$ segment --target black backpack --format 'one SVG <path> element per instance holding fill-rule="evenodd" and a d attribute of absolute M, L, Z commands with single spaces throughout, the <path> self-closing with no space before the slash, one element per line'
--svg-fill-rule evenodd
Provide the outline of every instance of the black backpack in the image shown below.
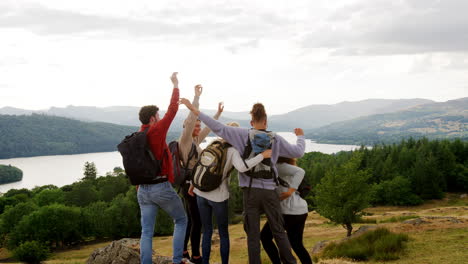
<path fill-rule="evenodd" d="M 217 140 L 213 142 L 202 151 L 200 155 L 200 158 L 195 166 L 192 181 L 193 186 L 201 191 L 206 192 L 212 191 L 219 187 L 222 183 L 225 178 L 223 175 L 227 159 L 227 152 L 229 147 L 232 147 L 229 143 Z M 229 172 L 227 175 L 231 174 Z"/>
<path fill-rule="evenodd" d="M 299 192 L 299 196 L 304 199 L 310 192 L 312 187 L 311 186 L 306 180 L 304 176 L 304 179 L 303 179 L 298 187 L 297 191 Z"/>
<path fill-rule="evenodd" d="M 189 169 L 189 162 L 194 158 L 198 158 L 198 154 L 196 146 L 192 141 L 191 149 L 189 153 L 187 162 L 185 164 L 180 157 L 179 145 L 179 141 L 171 141 L 168 146 L 170 151 L 172 155 L 173 164 L 174 180 L 173 186 L 179 187 L 187 183 L 188 180 L 190 180 L 192 173 L 192 169 Z"/>
<path fill-rule="evenodd" d="M 162 165 L 162 161 L 157 160 L 151 150 L 147 140 L 147 134 L 148 128 L 143 131 L 134 133 L 125 137 L 117 147 L 123 159 L 123 163 L 125 171 L 132 185 L 147 184 L 155 184 L 167 181 L 167 176 L 160 176 Z"/>

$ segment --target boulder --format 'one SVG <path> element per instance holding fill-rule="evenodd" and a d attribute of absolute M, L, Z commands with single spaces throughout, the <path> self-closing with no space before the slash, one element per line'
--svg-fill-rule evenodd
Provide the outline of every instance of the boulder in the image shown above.
<path fill-rule="evenodd" d="M 354 232 L 349 238 L 352 238 L 363 234 L 369 231 L 377 229 L 379 227 L 376 225 L 362 225 L 364 226 L 360 226 L 359 229 Z"/>
<path fill-rule="evenodd" d="M 105 247 L 97 249 L 91 254 L 86 263 L 89 264 L 140 264 L 140 258 L 139 249 L 140 247 L 138 239 L 133 239 L 125 238 L 117 241 L 114 241 L 109 245 Z M 155 255 L 153 250 L 153 264 L 165 264 L 172 263 L 172 258 L 168 257 L 160 256 Z"/>
<path fill-rule="evenodd" d="M 314 246 L 312 250 L 312 254 L 318 254 L 322 252 L 322 251 L 330 242 L 326 240 L 322 240 L 322 241 L 317 242 Z"/>
<path fill-rule="evenodd" d="M 416 219 L 412 219 L 404 221 L 403 220 L 403 224 L 407 224 L 418 225 L 428 223 L 430 222 L 425 221 L 420 218 L 414 218 Z"/>

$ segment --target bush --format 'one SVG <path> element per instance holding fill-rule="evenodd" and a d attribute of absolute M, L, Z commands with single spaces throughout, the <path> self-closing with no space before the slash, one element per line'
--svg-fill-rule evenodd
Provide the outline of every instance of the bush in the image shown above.
<path fill-rule="evenodd" d="M 15 227 L 9 237 L 8 246 L 10 248 L 14 248 L 23 242 L 33 240 L 47 244 L 51 246 L 62 247 L 65 245 L 71 245 L 80 241 L 82 236 L 82 225 L 81 212 L 80 208 L 73 207 L 69 207 L 59 204 L 54 204 L 48 206 L 42 207 L 30 214 L 22 218 L 22 219 Z"/>
<path fill-rule="evenodd" d="M 13 254 L 15 258 L 21 261 L 28 263 L 39 263 L 44 260 L 46 260 L 49 256 L 50 255 L 49 250 L 46 246 L 36 241 L 28 241 L 23 243 L 18 247 L 14 250 Z"/>
<path fill-rule="evenodd" d="M 411 187 L 411 181 L 408 179 L 401 176 L 397 176 L 390 180 L 384 181 L 379 184 L 373 185 L 373 195 L 372 202 L 373 204 L 388 205 L 420 205 L 423 201 L 420 197 L 413 193 Z"/>
<path fill-rule="evenodd" d="M 399 254 L 403 251 L 406 246 L 405 242 L 409 241 L 409 237 L 405 234 L 398 234 L 390 232 L 388 229 L 380 228 L 373 231 L 370 231 L 360 236 L 348 240 L 340 244 L 332 243 L 325 248 L 322 257 L 329 258 L 349 258 L 354 260 L 365 261 L 369 260 L 380 261 L 394 260 L 399 258 Z"/>
<path fill-rule="evenodd" d="M 36 195 L 34 196 L 34 200 L 35 200 L 38 206 L 44 206 L 49 205 L 55 203 L 63 203 L 64 201 L 64 193 L 62 190 L 57 188 L 58 189 L 45 189 L 40 192 Z"/>

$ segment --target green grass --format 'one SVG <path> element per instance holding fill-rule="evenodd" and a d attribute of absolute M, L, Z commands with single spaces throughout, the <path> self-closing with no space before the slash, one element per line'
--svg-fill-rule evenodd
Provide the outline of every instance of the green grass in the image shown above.
<path fill-rule="evenodd" d="M 375 260 L 393 260 L 398 259 L 403 250 L 405 249 L 406 243 L 409 239 L 409 236 L 405 234 L 398 234 L 390 232 L 387 228 L 380 228 L 373 231 L 368 232 L 360 236 L 348 240 L 342 243 L 332 243 L 326 247 L 323 253 L 323 258 L 347 258 L 360 261 Z"/>
<path fill-rule="evenodd" d="M 380 220 L 379 219 L 378 223 L 388 223 L 403 222 L 403 221 L 411 219 L 417 218 L 420 216 L 414 215 L 404 215 L 402 216 L 397 216 L 386 219 Z"/>

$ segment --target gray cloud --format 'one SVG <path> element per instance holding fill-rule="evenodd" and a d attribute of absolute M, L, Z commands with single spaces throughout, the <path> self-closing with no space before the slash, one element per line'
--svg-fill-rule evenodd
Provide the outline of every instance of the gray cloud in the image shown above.
<path fill-rule="evenodd" d="M 243 39 L 249 41 L 264 37 L 280 37 L 287 31 L 283 29 L 289 26 L 289 21 L 285 18 L 276 14 L 251 10 L 245 10 L 236 7 L 210 6 L 203 8 L 179 9 L 165 9 L 158 11 L 151 11 L 142 19 L 138 19 L 126 17 L 115 17 L 81 13 L 73 11 L 53 9 L 38 5 L 18 8 L 0 7 L 0 28 L 17 28 L 26 29 L 40 35 L 62 35 L 91 33 L 98 35 L 162 38 L 174 36 L 186 38 L 192 37 L 202 41 L 216 39 L 220 40 L 233 39 Z"/>
<path fill-rule="evenodd" d="M 320 28 L 311 30 L 303 40 L 302 45 L 306 48 L 325 48 L 332 49 L 332 55 L 372 55 L 405 54 L 440 52 L 455 52 L 468 51 L 468 16 L 466 12 L 468 8 L 468 1 L 462 0 L 446 0 L 440 1 L 426 0 L 387 1 L 379 0 L 347 6 L 338 10 L 329 17 L 326 24 Z"/>

